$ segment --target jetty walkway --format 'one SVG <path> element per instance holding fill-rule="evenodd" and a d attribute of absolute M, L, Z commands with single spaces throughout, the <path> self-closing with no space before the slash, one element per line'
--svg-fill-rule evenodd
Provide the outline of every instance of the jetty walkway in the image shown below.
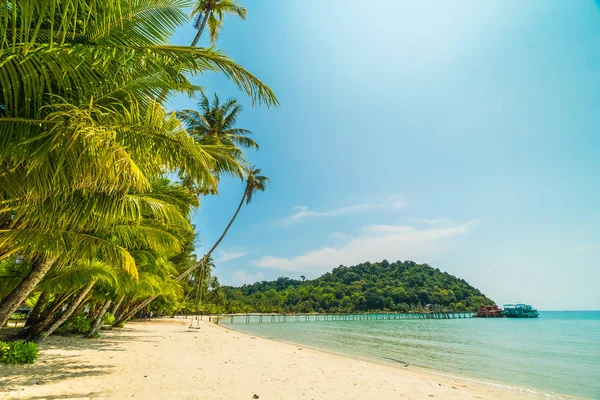
<path fill-rule="evenodd" d="M 413 312 L 405 313 L 391 312 L 369 313 L 289 313 L 285 314 L 271 313 L 226 314 L 210 315 L 187 315 L 179 317 L 197 319 L 205 319 L 218 324 L 222 322 L 233 324 L 238 323 L 276 323 L 299 322 L 324 322 L 347 321 L 382 320 L 400 320 L 423 319 L 442 319 L 473 318 L 475 313 L 469 312 L 445 311 L 425 311 L 421 312 Z"/>

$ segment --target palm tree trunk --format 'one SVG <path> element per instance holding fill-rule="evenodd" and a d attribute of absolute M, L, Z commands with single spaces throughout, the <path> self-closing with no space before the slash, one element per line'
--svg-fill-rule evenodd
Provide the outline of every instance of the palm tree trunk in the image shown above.
<path fill-rule="evenodd" d="M 115 319 L 115 323 L 116 322 L 122 319 L 134 305 L 134 300 L 130 299 L 123 304 L 121 305 L 120 310 L 116 313 L 114 315 Z M 113 324 L 114 327 L 117 324 Z"/>
<path fill-rule="evenodd" d="M 36 323 L 30 326 L 29 329 L 25 329 L 19 334 L 26 334 L 28 340 L 36 336 L 48 326 L 52 323 L 58 310 L 71 296 L 74 292 L 70 292 L 56 297 L 53 302 L 48 305 L 40 315 Z"/>
<path fill-rule="evenodd" d="M 201 260 L 185 271 L 176 278 L 176 282 L 182 279 L 188 275 L 193 271 L 199 267 L 200 267 L 206 263 L 210 257 L 212 253 L 221 242 L 227 233 L 240 211 L 242 207 L 246 197 L 247 190 L 245 190 L 243 196 L 235 213 L 222 234 L 217 241 Z"/>
<path fill-rule="evenodd" d="M 56 258 L 46 258 L 34 263 L 32 270 L 14 290 L 0 302 L 0 328 L 4 326 L 10 317 L 14 312 L 34 289 L 50 269 L 56 260 Z"/>
<path fill-rule="evenodd" d="M 93 337 L 99 330 L 101 328 L 104 316 L 106 313 L 111 304 L 111 300 L 107 300 L 100 310 L 100 311 L 94 320 L 91 327 L 89 332 L 84 336 L 86 337 Z"/>
<path fill-rule="evenodd" d="M 41 317 L 43 308 L 46 304 L 48 295 L 46 291 L 42 291 L 34 307 L 30 312 L 26 321 L 24 327 L 28 327 L 34 325 L 39 322 Z"/>
<path fill-rule="evenodd" d="M 199 298 L 198 309 L 202 302 L 203 296 L 204 291 L 203 288 L 206 272 L 207 264 L 206 266 L 206 262 L 203 266 L 201 273 L 201 275 L 199 285 Z"/>
<path fill-rule="evenodd" d="M 196 47 L 197 44 L 202 34 L 208 19 L 209 11 L 205 11 L 203 19 L 201 24 L 196 35 L 191 44 L 191 47 Z"/>
<path fill-rule="evenodd" d="M 134 307 L 120 318 L 117 320 L 115 322 L 112 326 L 116 327 L 117 326 L 125 322 L 131 318 L 155 299 L 160 296 L 156 295 L 144 301 L 137 306 Z"/>
<path fill-rule="evenodd" d="M 104 302 L 100 302 L 98 303 L 94 303 L 94 307 L 92 308 L 88 314 L 88 318 L 95 320 L 100 313 L 101 313 L 103 306 L 106 303 Z"/>
<path fill-rule="evenodd" d="M 88 296 L 88 297 L 82 300 L 79 305 L 74 311 L 72 314 L 72 315 L 76 315 L 84 311 L 86 304 L 90 299 L 91 296 Z"/>
<path fill-rule="evenodd" d="M 95 283 L 97 279 L 92 279 L 79 293 L 70 303 L 65 312 L 44 331 L 40 333 L 32 339 L 37 343 L 39 343 L 49 336 L 69 318 L 79 306 L 83 300 L 91 290 Z"/>
<path fill-rule="evenodd" d="M 207 262 L 213 252 L 216 248 L 221 242 L 227 233 L 240 211 L 246 198 L 246 196 L 247 190 L 245 190 L 240 203 L 235 213 L 222 234 L 215 244 L 212 247 L 209 251 L 204 257 Z"/>
<path fill-rule="evenodd" d="M 122 295 L 117 302 L 113 307 L 110 312 L 113 316 L 116 316 L 117 312 L 125 298 L 125 295 Z"/>

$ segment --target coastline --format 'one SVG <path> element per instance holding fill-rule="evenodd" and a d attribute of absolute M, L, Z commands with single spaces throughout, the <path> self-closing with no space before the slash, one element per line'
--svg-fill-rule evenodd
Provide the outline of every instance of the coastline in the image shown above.
<path fill-rule="evenodd" d="M 0 366 L 0 398 L 22 399 L 65 398 L 157 399 L 166 398 L 191 399 L 252 399 L 255 393 L 261 399 L 368 399 L 396 398 L 417 399 L 490 399 L 575 398 L 566 396 L 557 397 L 536 390 L 454 376 L 427 370 L 343 355 L 292 343 L 257 337 L 224 326 L 201 321 L 198 329 L 188 329 L 189 320 L 158 319 L 130 323 L 122 330 L 104 331 L 102 339 L 88 340 L 58 336 L 49 338 L 41 347 L 40 357 L 36 364 L 24 366 Z"/>
<path fill-rule="evenodd" d="M 527 398 L 539 398 L 559 400 L 580 400 L 585 398 L 559 393 L 555 393 L 532 387 L 523 386 L 506 382 L 483 378 L 470 376 L 416 365 L 411 365 L 400 360 L 384 359 L 354 354 L 333 351 L 333 350 L 312 346 L 302 343 L 288 341 L 276 338 L 253 334 L 235 329 L 234 325 L 222 324 L 214 324 L 224 329 L 228 329 L 247 336 L 255 336 L 265 340 L 272 341 L 293 346 L 297 346 L 314 351 L 365 362 L 413 371 L 427 375 L 432 378 L 445 378 L 459 381 L 479 386 L 494 388 L 523 395 Z"/>

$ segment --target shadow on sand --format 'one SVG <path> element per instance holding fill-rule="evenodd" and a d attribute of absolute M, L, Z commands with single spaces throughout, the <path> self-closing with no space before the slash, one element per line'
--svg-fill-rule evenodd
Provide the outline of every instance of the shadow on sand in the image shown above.
<path fill-rule="evenodd" d="M 77 356 L 59 356 L 47 355 L 41 360 L 32 365 L 16 365 L 2 366 L 2 372 L 0 378 L 0 387 L 19 385 L 20 386 L 26 386 L 49 383 L 55 381 L 62 381 L 74 378 L 109 374 L 114 365 L 99 365 L 79 364 L 73 359 Z"/>
<path fill-rule="evenodd" d="M 102 339 L 84 339 L 79 336 L 53 336 L 47 339 L 40 347 L 40 356 L 34 365 L 0 365 L 0 399 L 3 392 L 19 391 L 24 387 L 62 382 L 67 382 L 71 379 L 111 374 L 115 366 L 108 364 L 92 364 L 79 362 L 78 352 L 85 350 L 102 351 L 125 351 L 125 347 L 121 344 L 132 338 L 112 332 Z M 65 395 L 53 397 L 43 396 L 38 398 L 84 398 L 100 394 L 96 393 L 89 394 Z M 66 350 L 73 351 L 74 355 L 64 354 L 53 354 L 52 350 Z"/>
<path fill-rule="evenodd" d="M 67 395 L 63 394 L 59 395 L 50 395 L 40 396 L 28 397 L 28 400 L 42 400 L 65 399 L 83 399 L 100 397 L 104 395 L 100 392 L 90 392 L 88 393 L 69 394 Z"/>

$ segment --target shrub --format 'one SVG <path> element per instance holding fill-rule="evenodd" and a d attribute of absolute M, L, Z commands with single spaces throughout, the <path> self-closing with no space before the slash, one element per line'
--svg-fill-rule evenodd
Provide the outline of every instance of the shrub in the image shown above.
<path fill-rule="evenodd" d="M 0 342 L 0 362 L 7 364 L 33 364 L 38 356 L 38 345 L 32 342 L 18 341 L 9 343 Z"/>
<path fill-rule="evenodd" d="M 111 312 L 106 312 L 103 318 L 103 325 L 112 325 L 115 321 L 116 319 L 113 314 L 109 313 Z"/>
<path fill-rule="evenodd" d="M 61 326 L 57 331 L 59 333 L 84 333 L 89 331 L 91 327 L 91 322 L 89 318 L 83 313 L 79 313 L 74 317 L 65 322 Z"/>
<path fill-rule="evenodd" d="M 100 337 L 100 334 L 97 332 L 94 333 L 90 335 L 87 335 L 86 338 L 91 339 L 95 339 Z"/>

